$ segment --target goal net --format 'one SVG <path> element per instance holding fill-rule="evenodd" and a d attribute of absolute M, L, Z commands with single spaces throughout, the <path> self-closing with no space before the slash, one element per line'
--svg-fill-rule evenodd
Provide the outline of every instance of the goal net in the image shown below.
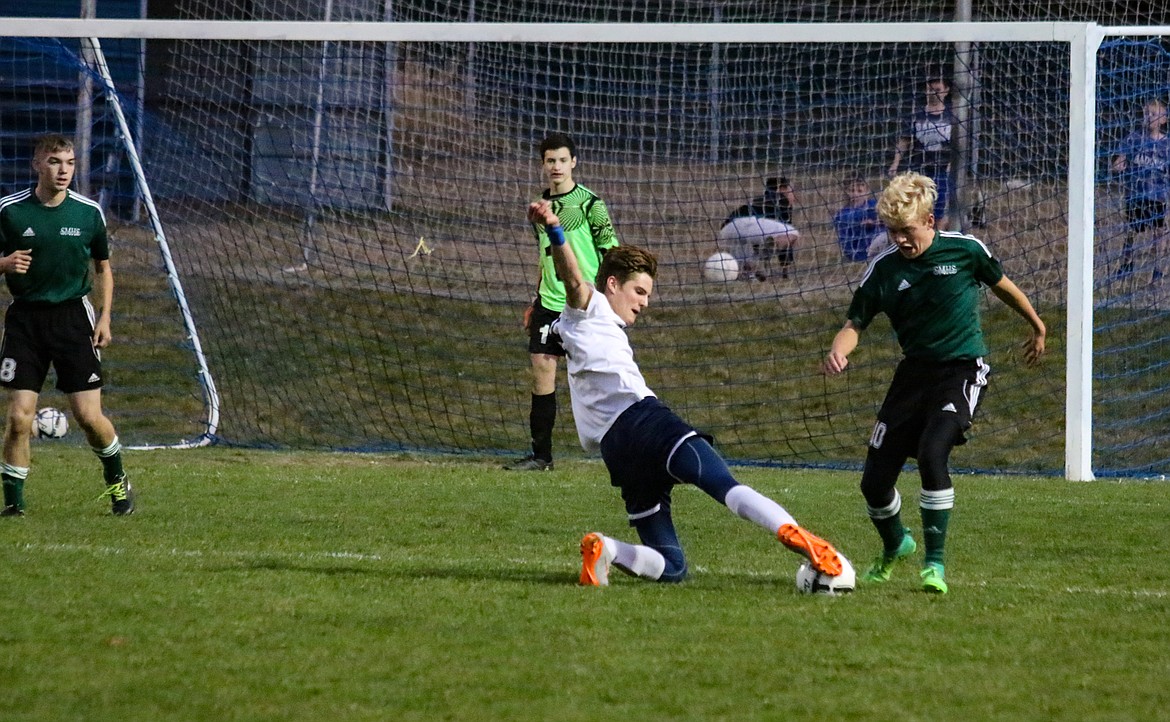
<path fill-rule="evenodd" d="M 200 17 L 332 21 L 314 26 L 321 32 L 282 40 L 261 22 L 208 30 L 147 42 L 149 79 L 141 142 L 146 172 L 222 400 L 221 439 L 240 445 L 380 450 L 396 449 L 511 454 L 527 449 L 529 394 L 526 337 L 519 325 L 537 278 L 536 246 L 523 209 L 544 187 L 535 145 L 549 132 L 567 132 L 579 146 L 575 179 L 606 199 L 621 243 L 644 246 L 660 256 L 660 274 L 650 309 L 629 332 L 648 382 L 658 395 L 696 426 L 713 434 L 726 457 L 744 462 L 856 468 L 900 351 L 882 319 L 866 333 L 846 375 L 826 380 L 817 369 L 866 265 L 861 258 L 874 233 L 846 229 L 849 184 L 859 179 L 863 195 L 880 191 L 900 143 L 927 102 L 928 81 L 942 79 L 954 130 L 947 155 L 948 223 L 985 241 L 1048 323 L 1050 355 L 1042 369 L 1026 369 L 1017 350 L 1028 327 L 990 295 L 983 310 L 994 376 L 970 445 L 955 450 L 954 465 L 971 470 L 1058 473 L 1065 468 L 1070 236 L 1071 97 L 1075 97 L 1068 41 L 1023 25 L 984 26 L 968 38 L 932 29 L 916 36 L 892 26 L 746 26 L 721 35 L 693 25 L 628 27 L 556 26 L 553 36 L 517 39 L 517 26 L 434 25 L 364 27 L 337 23 L 401 18 L 328 3 L 311 18 L 278 7 L 246 14 L 221 10 Z M 1096 304 L 1109 309 L 1095 332 L 1093 409 L 1104 424 L 1093 439 L 1097 474 L 1163 473 L 1168 462 L 1165 371 L 1155 360 L 1139 367 L 1133 356 L 1165 357 L 1164 297 L 1147 288 L 1107 291 L 1104 274 L 1125 243 L 1123 202 L 1108 170 L 1108 142 L 1134 121 L 1133 100 L 1150 92 L 1127 66 L 1103 109 L 1097 191 Z M 785 179 L 794 193 L 789 223 L 800 236 L 790 264 L 780 251 L 731 249 L 719 235 L 729 214 L 760 195 L 770 179 Z M 564 457 L 577 452 L 562 370 L 554 451 Z M 739 254 L 742 274 L 724 282 L 703 275 L 703 260 L 720 249 Z M 1123 50 L 1118 63 L 1153 62 L 1154 52 Z M 1136 240 L 1135 263 L 1151 263 L 1155 253 Z M 899 169 L 921 161 L 910 148 Z"/>
<path fill-rule="evenodd" d="M 110 62 L 96 41 L 0 37 L 0 76 L 6 79 L 0 94 L 0 196 L 28 188 L 35 182 L 30 165 L 35 138 L 45 133 L 59 133 L 75 139 L 78 168 L 73 189 L 100 202 L 109 227 L 115 280 L 113 343 L 104 360 L 108 409 L 125 446 L 190 446 L 208 442 L 215 429 L 216 405 L 213 382 L 198 358 L 198 339 L 183 312 L 181 285 L 172 268 L 166 268 L 166 248 L 144 202 L 150 197 L 131 161 L 138 151 L 126 141 L 141 129 L 140 95 L 129 80 L 117 93 L 110 92 L 111 63 L 122 77 L 134 78 L 143 58 L 141 41 L 119 39 L 110 43 Z M 66 408 L 66 399 L 53 388 L 55 379 L 51 371 L 40 405 Z"/>

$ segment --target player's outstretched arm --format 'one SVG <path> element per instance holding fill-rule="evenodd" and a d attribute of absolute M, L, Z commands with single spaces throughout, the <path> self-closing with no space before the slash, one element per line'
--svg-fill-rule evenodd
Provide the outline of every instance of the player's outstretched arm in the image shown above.
<path fill-rule="evenodd" d="M 1010 279 L 1004 276 L 991 289 L 997 297 L 1027 321 L 1031 327 L 1030 338 L 1023 343 L 1025 363 L 1030 366 L 1039 362 L 1045 351 L 1046 327 L 1027 297 Z"/>
<path fill-rule="evenodd" d="M 593 292 L 592 286 L 585 282 L 572 249 L 566 243 L 559 219 L 548 201 L 542 200 L 530 204 L 528 208 L 528 220 L 535 224 L 542 224 L 546 227 L 551 247 L 554 264 L 558 276 L 564 284 L 566 295 L 566 301 L 572 308 L 583 309 L 587 307 Z"/>
<path fill-rule="evenodd" d="M 843 372 L 848 365 L 848 356 L 858 345 L 860 338 L 860 331 L 853 325 L 852 321 L 847 321 L 834 338 L 829 352 L 822 365 L 823 372 L 828 376 L 834 376 Z"/>

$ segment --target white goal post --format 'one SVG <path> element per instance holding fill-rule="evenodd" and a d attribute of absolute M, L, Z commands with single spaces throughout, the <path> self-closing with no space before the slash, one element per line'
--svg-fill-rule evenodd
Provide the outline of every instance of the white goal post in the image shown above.
<path fill-rule="evenodd" d="M 1064 474 L 1070 480 L 1092 480 L 1092 444 L 1095 179 L 1095 120 L 1097 52 L 1104 36 L 1111 34 L 1158 34 L 1167 29 L 1105 29 L 1089 22 L 1019 22 L 766 24 L 752 23 L 672 24 L 422 23 L 145 20 L 4 18 L 4 35 L 34 37 L 297 41 L 489 43 L 738 43 L 771 44 L 834 43 L 1067 43 L 1069 78 L 1067 195 L 1067 323 Z"/>

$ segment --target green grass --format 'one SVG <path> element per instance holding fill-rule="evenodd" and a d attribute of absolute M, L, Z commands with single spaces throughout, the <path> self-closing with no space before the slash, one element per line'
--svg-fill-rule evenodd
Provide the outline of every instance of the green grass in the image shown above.
<path fill-rule="evenodd" d="M 675 514 L 693 571 L 689 582 L 673 587 L 616 575 L 607 590 L 576 586 L 579 535 L 594 529 L 632 540 L 618 497 L 599 462 L 560 462 L 556 473 L 515 475 L 489 460 L 206 449 L 128 454 L 127 463 L 139 492 L 139 514 L 113 519 L 99 499 L 99 467 L 89 451 L 54 442 L 36 445 L 25 519 L 2 519 L 0 662 L 4 720 L 592 720 L 625 719 L 1104 720 L 1163 717 L 1170 701 L 1170 628 L 1165 624 L 1170 586 L 1170 553 L 1165 540 L 1165 484 L 1136 482 L 1076 484 L 1049 478 L 960 477 L 948 559 L 949 595 L 938 599 L 917 591 L 915 563 L 898 569 L 891 583 L 838 599 L 800 596 L 792 583 L 798 558 L 689 486 L 676 492 Z M 865 518 L 854 474 L 738 467 L 737 476 L 787 505 L 802 522 L 835 541 L 860 567 L 876 549 L 876 536 Z M 915 477 L 902 484 L 913 529 Z"/>

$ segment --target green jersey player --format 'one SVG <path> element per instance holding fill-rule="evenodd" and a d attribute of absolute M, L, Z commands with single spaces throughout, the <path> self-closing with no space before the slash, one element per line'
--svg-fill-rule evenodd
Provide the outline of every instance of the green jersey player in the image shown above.
<path fill-rule="evenodd" d="M 962 445 L 990 374 L 979 314 L 982 285 L 986 287 L 1030 324 L 1030 336 L 1024 344 L 1024 360 L 1030 365 L 1037 363 L 1045 350 L 1046 327 L 1024 293 L 1005 276 L 999 263 L 982 242 L 970 236 L 936 230 L 934 210 L 938 194 L 933 180 L 916 172 L 896 176 L 880 197 L 877 210 L 893 244 L 872 261 L 855 293 L 844 325 L 836 335 L 823 365 L 827 376 L 843 373 L 863 331 L 878 313 L 887 314 L 905 356 L 896 370 L 869 441 L 861 485 L 870 518 L 883 541 L 883 550 L 861 579 L 872 582 L 887 582 L 895 562 L 914 553 L 918 546 L 900 520 L 901 499 L 895 485 L 905 461 L 916 457 L 922 484 L 920 504 L 926 558 L 920 576 L 924 591 L 945 594 L 944 546 L 955 494 L 947 463 L 954 445 Z"/>
<path fill-rule="evenodd" d="M 560 338 L 550 329 L 564 308 L 566 300 L 565 288 L 555 269 L 547 231 L 542 224 L 532 224 L 539 251 L 539 278 L 536 296 L 524 316 L 524 325 L 529 337 L 529 349 L 532 377 L 532 391 L 530 413 L 531 450 L 529 454 L 506 466 L 508 470 L 541 471 L 553 468 L 552 435 L 557 409 L 555 389 L 558 359 L 565 355 Z M 571 247 L 586 278 L 592 280 L 597 271 L 604 251 L 619 244 L 606 205 L 599 196 L 574 180 L 573 172 L 577 164 L 576 145 L 567 135 L 555 133 L 545 138 L 538 147 L 548 188 L 541 194 L 561 220 L 566 241 Z"/>
<path fill-rule="evenodd" d="M 24 508 L 23 488 L 30 466 L 30 439 L 38 398 L 51 364 L 56 369 L 58 389 L 66 394 L 72 414 L 103 465 L 106 490 L 116 516 L 134 512 L 132 490 L 123 470 L 121 446 L 112 424 L 102 411 L 101 390 L 103 379 L 100 352 L 111 340 L 110 319 L 113 291 L 106 224 L 98 204 L 68 189 L 74 175 L 75 155 L 72 142 L 62 136 L 48 135 L 37 140 L 32 164 L 38 178 L 35 187 L 0 199 L 0 273 L 4 274 L 13 299 L 5 315 L 5 331 L 0 352 L 0 385 L 9 390 L 1 472 L 4 500 L 1 516 L 23 516 Z M 96 310 L 87 296 L 93 290 L 100 305 Z"/>

